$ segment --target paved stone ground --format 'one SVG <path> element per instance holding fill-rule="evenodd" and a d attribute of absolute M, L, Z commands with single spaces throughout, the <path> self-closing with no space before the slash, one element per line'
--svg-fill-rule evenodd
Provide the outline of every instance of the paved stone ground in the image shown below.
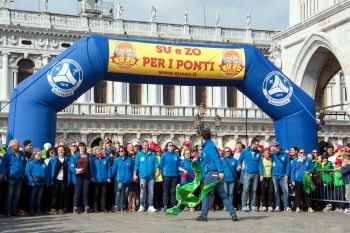
<path fill-rule="evenodd" d="M 233 222 L 226 211 L 209 212 L 208 222 L 196 222 L 195 219 L 201 213 L 197 211 L 195 212 L 187 212 L 181 213 L 177 216 L 165 216 L 164 212 L 151 213 L 147 212 L 141 213 L 136 212 L 130 213 L 97 213 L 75 215 L 71 213 L 63 215 L 57 215 L 51 216 L 47 215 L 30 217 L 31 216 L 0 218 L 0 232 L 64 232 L 68 233 L 85 232 L 140 232 L 144 233 L 173 232 L 185 232 L 189 233 L 206 232 L 270 232 L 316 232 L 320 233 L 325 232 L 349 232 L 350 226 L 350 215 L 345 214 L 316 212 L 312 214 L 307 212 L 297 213 L 283 213 L 251 212 L 245 213 L 239 210 L 237 213 L 239 220 L 238 222 Z"/>

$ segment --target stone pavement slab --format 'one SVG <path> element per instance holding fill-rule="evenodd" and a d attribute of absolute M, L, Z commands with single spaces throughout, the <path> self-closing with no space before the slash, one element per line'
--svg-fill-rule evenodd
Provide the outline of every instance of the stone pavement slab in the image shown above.
<path fill-rule="evenodd" d="M 43 232 L 47 233 L 60 232 L 70 233 L 85 232 L 139 232 L 143 233 L 180 232 L 192 233 L 203 232 L 257 232 L 261 233 L 266 232 L 270 233 L 277 232 L 349 232 L 350 226 L 350 215 L 335 213 L 325 213 L 321 212 L 309 213 L 305 212 L 299 213 L 288 213 L 250 212 L 246 213 L 241 211 L 237 212 L 239 222 L 233 222 L 227 211 L 223 211 L 209 212 L 208 218 L 209 222 L 198 222 L 194 219 L 199 216 L 201 212 L 198 211 L 194 212 L 183 212 L 176 216 L 167 216 L 162 212 L 153 213 L 145 212 L 141 213 L 137 212 L 109 213 L 99 213 L 81 214 L 75 215 L 71 213 L 62 215 L 55 215 L 13 217 L 3 218 L 0 219 L 0 232 Z"/>

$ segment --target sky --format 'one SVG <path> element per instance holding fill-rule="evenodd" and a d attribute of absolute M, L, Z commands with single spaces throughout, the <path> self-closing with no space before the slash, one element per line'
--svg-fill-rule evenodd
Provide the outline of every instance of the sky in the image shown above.
<path fill-rule="evenodd" d="M 246 17 L 250 11 L 252 16 L 251 23 L 251 28 L 261 30 L 282 30 L 288 28 L 289 14 L 289 0 L 119 0 L 124 9 L 122 16 L 124 20 L 146 21 L 150 21 L 150 15 L 151 7 L 154 6 L 157 10 L 157 15 L 156 22 L 163 23 L 184 24 L 184 19 L 183 12 L 186 7 L 188 11 L 188 23 L 191 25 L 206 26 L 215 26 L 215 13 L 219 10 L 220 18 L 219 26 L 227 28 L 246 28 Z M 48 11 L 55 13 L 76 15 L 77 11 L 77 0 L 48 0 Z M 43 11 L 44 7 L 44 0 L 15 0 L 15 9 L 34 11 Z M 112 2 L 116 5 L 118 0 L 103 0 L 103 2 Z"/>

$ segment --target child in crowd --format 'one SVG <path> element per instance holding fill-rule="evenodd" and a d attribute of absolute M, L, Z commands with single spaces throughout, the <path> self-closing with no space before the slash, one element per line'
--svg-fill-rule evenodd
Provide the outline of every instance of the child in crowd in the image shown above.
<path fill-rule="evenodd" d="M 180 181 L 180 185 L 184 185 L 188 183 L 193 182 L 194 178 L 194 174 L 193 172 L 191 162 L 192 164 L 191 155 L 191 150 L 189 149 L 184 149 L 184 159 L 181 161 L 179 169 L 180 173 L 179 172 Z M 189 210 L 187 206 L 186 208 L 185 206 L 184 211 L 188 211 Z M 194 211 L 194 208 L 190 208 L 190 211 Z"/>
<path fill-rule="evenodd" d="M 333 200 L 345 201 L 345 191 L 344 182 L 342 176 L 341 170 L 342 160 L 338 158 L 336 158 L 334 168 L 334 173 L 331 175 L 333 176 L 334 190 Z M 341 202 L 335 202 L 335 210 L 332 212 L 338 213 L 342 213 L 344 212 L 345 204 Z"/>
<path fill-rule="evenodd" d="M 332 164 L 328 159 L 327 155 L 323 154 L 322 156 L 321 154 L 321 162 L 317 161 L 316 163 L 315 161 L 315 169 L 316 171 L 320 171 L 321 180 L 323 183 L 323 188 L 319 189 L 321 199 L 330 200 L 331 200 L 331 188 L 332 180 L 331 171 L 333 168 Z M 327 203 L 326 207 L 322 210 L 325 212 L 331 212 L 332 210 L 332 205 L 331 203 Z"/>

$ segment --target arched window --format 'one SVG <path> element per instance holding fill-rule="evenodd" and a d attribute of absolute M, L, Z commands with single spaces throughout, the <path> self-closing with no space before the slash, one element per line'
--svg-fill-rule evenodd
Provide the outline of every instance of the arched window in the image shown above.
<path fill-rule="evenodd" d="M 228 87 L 227 88 L 227 106 L 232 108 L 236 108 L 237 106 L 237 89 L 235 87 L 231 86 L 230 86 Z"/>
<path fill-rule="evenodd" d="M 130 83 L 130 104 L 135 104 L 140 105 L 141 103 L 141 84 L 138 84 Z"/>
<path fill-rule="evenodd" d="M 196 94 L 196 106 L 199 106 L 200 105 L 202 101 L 206 104 L 207 102 L 207 98 L 206 87 L 198 86 L 197 86 L 195 90 Z"/>
<path fill-rule="evenodd" d="M 175 105 L 175 86 L 171 85 L 163 85 L 163 101 L 164 105 Z"/>
<path fill-rule="evenodd" d="M 18 62 L 17 66 L 19 67 L 18 70 L 18 78 L 17 82 L 18 84 L 34 73 L 34 64 L 31 60 L 27 59 L 22 59 Z"/>
<path fill-rule="evenodd" d="M 107 103 L 106 99 L 107 93 L 107 82 L 104 80 L 98 83 L 98 84 L 94 86 L 94 99 L 95 103 Z"/>

